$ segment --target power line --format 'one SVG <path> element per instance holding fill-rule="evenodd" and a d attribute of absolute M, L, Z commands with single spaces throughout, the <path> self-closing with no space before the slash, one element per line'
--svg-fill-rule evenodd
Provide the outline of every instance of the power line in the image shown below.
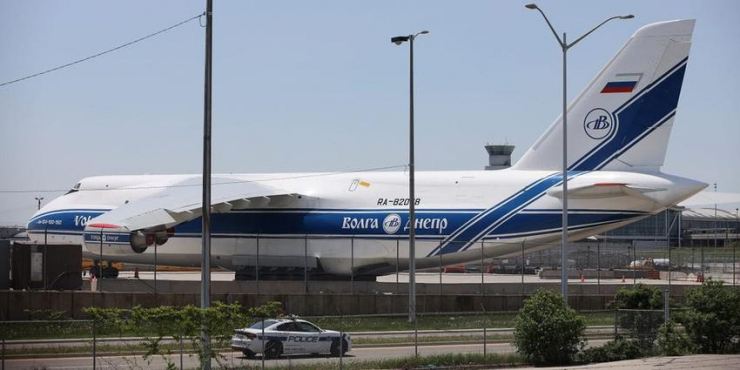
<path fill-rule="evenodd" d="M 107 50 L 100 53 L 77 60 L 54 68 L 30 75 L 0 84 L 1 87 L 29 79 L 65 68 L 106 54 L 126 47 L 145 40 L 185 24 L 193 20 L 198 19 L 204 15 L 204 13 L 185 20 L 161 30 L 135 40 Z"/>
<path fill-rule="evenodd" d="M 212 186 L 217 186 L 244 183 L 257 183 L 273 181 L 298 179 L 305 178 L 331 176 L 352 173 L 357 173 L 378 171 L 402 168 L 404 168 L 408 165 L 397 165 L 364 169 L 325 173 L 313 173 L 296 176 L 289 176 L 250 180 L 238 180 L 215 183 Z M 85 189 L 81 189 L 77 191 L 104 191 L 127 190 L 145 190 L 190 187 L 199 187 L 203 184 L 177 184 L 173 185 L 150 186 L 113 188 Z M 0 194 L 13 194 L 36 193 L 58 193 L 71 191 L 68 189 L 39 189 L 35 190 L 0 190 Z"/>

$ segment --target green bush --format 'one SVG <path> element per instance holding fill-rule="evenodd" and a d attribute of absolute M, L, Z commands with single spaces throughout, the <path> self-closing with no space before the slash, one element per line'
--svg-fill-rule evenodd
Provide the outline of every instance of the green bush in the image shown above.
<path fill-rule="evenodd" d="M 628 340 L 620 337 L 615 340 L 608 342 L 602 346 L 589 348 L 583 351 L 579 357 L 580 362 L 589 363 L 594 363 L 618 361 L 633 359 L 649 356 L 651 352 L 649 348 L 643 347 L 636 341 Z"/>
<path fill-rule="evenodd" d="M 514 343 L 518 352 L 530 362 L 537 365 L 564 364 L 572 362 L 576 353 L 585 346 L 585 319 L 577 314 L 574 310 L 565 305 L 562 296 L 558 293 L 541 289 L 538 289 L 533 296 L 526 300 L 524 307 L 520 310 L 515 320 Z"/>
<path fill-rule="evenodd" d="M 687 295 L 686 305 L 688 310 L 678 315 L 678 321 L 685 327 L 688 334 L 700 353 L 726 353 L 735 352 L 740 349 L 738 342 L 740 335 L 740 294 L 737 290 L 723 288 L 723 281 L 715 281 L 710 278 L 699 287 L 690 289 Z"/>
<path fill-rule="evenodd" d="M 664 314 L 662 311 L 664 307 L 663 292 L 657 287 L 647 286 L 642 284 L 638 284 L 631 288 L 620 288 L 615 295 L 615 299 L 612 303 L 613 308 L 619 309 L 617 317 L 619 327 L 628 331 L 634 340 L 638 341 L 639 346 L 648 348 L 653 346 L 658 333 L 658 329 L 664 322 Z"/>
<path fill-rule="evenodd" d="M 669 321 L 667 324 L 663 324 L 659 329 L 657 339 L 657 346 L 660 353 L 666 356 L 679 356 L 694 353 L 694 345 L 685 333 L 680 332 L 673 321 Z"/>
<path fill-rule="evenodd" d="M 612 307 L 619 309 L 640 309 L 647 310 L 662 309 L 664 305 L 663 297 L 663 293 L 658 287 L 648 286 L 640 283 L 633 286 L 633 288 L 620 288 L 615 295 L 615 299 L 612 303 Z"/>

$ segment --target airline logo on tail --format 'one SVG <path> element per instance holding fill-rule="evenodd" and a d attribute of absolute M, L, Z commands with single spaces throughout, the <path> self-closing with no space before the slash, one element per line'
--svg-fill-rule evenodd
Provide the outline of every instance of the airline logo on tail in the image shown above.
<path fill-rule="evenodd" d="M 590 111 L 586 116 L 584 120 L 584 130 L 589 137 L 596 140 L 600 140 L 608 136 L 613 130 L 613 122 L 614 122 L 610 113 L 604 109 L 600 108 L 597 108 Z"/>

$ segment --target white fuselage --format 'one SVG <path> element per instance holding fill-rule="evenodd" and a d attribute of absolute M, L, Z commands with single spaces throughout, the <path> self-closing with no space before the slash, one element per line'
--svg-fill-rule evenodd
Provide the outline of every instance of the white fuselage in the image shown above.
<path fill-rule="evenodd" d="M 351 273 L 373 275 L 407 268 L 409 255 L 408 230 L 409 176 L 401 171 L 333 174 L 277 174 L 225 175 L 235 181 L 256 182 L 290 190 L 302 196 L 277 198 L 251 202 L 248 208 L 212 215 L 212 264 L 229 270 L 256 264 L 298 267 L 317 263 L 325 273 L 347 275 Z M 417 266 L 421 268 L 479 260 L 483 257 L 503 257 L 544 248 L 560 240 L 562 200 L 552 194 L 560 187 L 560 173 L 553 171 L 525 171 L 508 169 L 496 171 L 416 172 L 416 246 Z M 701 190 L 706 184 L 660 173 L 635 173 L 616 171 L 569 172 L 569 188 L 600 183 L 625 183 L 638 188 L 654 189 L 643 196 L 573 197 L 569 200 L 569 236 L 573 241 L 630 223 L 670 207 Z M 58 198 L 46 205 L 28 222 L 29 236 L 36 243 L 84 245 L 83 232 L 86 223 L 107 211 L 167 189 L 168 185 L 197 175 L 161 175 L 157 176 L 115 176 L 84 179 L 79 190 Z M 176 226 L 165 244 L 156 247 L 158 263 L 168 265 L 199 266 L 201 258 L 201 224 L 199 218 Z M 150 247 L 143 253 L 103 248 L 104 259 L 136 263 L 154 263 L 154 248 Z M 88 243 L 88 252 L 98 256 L 102 251 Z"/>

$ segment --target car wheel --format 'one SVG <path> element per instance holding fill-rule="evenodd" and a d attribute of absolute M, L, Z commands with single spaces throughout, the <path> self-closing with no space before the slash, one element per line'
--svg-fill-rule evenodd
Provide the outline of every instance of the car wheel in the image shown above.
<path fill-rule="evenodd" d="M 253 351 L 249 350 L 244 350 L 243 353 L 245 358 L 249 359 L 253 359 L 255 357 L 255 353 Z"/>
<path fill-rule="evenodd" d="M 283 351 L 283 344 L 277 341 L 271 340 L 265 346 L 263 354 L 266 358 L 272 359 L 277 358 L 282 355 Z"/>
<path fill-rule="evenodd" d="M 330 348 L 330 352 L 331 356 L 335 357 L 339 357 L 340 355 L 340 343 L 338 338 L 332 339 L 332 343 Z M 341 354 L 344 355 L 348 350 L 348 344 L 346 340 L 342 339 L 342 350 Z"/>

